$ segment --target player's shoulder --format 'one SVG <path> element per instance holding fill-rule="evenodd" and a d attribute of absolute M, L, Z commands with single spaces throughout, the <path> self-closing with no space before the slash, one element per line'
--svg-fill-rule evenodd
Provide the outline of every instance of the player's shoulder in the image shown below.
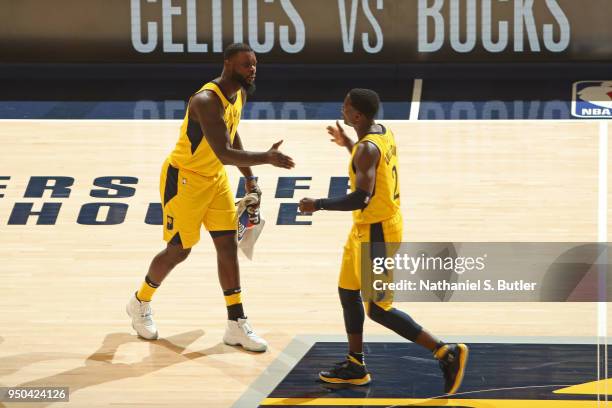
<path fill-rule="evenodd" d="M 210 89 L 203 89 L 193 95 L 191 99 L 192 103 L 199 105 L 214 104 L 221 104 L 221 100 L 217 94 L 217 93 Z"/>
<path fill-rule="evenodd" d="M 213 91 L 205 89 L 192 96 L 189 105 L 190 111 L 200 112 L 215 113 L 221 112 L 223 109 L 223 105 L 221 100 L 217 94 Z"/>
<path fill-rule="evenodd" d="M 375 159 L 379 158 L 381 154 L 380 147 L 372 140 L 366 138 L 358 143 L 355 153 L 355 160 L 359 161 L 363 159 L 367 160 L 368 159 Z"/>

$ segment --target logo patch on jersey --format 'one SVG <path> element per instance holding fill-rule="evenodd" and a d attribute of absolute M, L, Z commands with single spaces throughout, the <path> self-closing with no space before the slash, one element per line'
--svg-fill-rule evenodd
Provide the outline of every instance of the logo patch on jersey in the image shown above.
<path fill-rule="evenodd" d="M 174 223 L 174 219 L 173 217 L 168 215 L 167 218 L 166 228 L 170 231 L 173 230 Z"/>
<path fill-rule="evenodd" d="M 608 119 L 612 118 L 612 81 L 581 81 L 573 84 L 572 115 L 579 118 L 604 118 Z"/>

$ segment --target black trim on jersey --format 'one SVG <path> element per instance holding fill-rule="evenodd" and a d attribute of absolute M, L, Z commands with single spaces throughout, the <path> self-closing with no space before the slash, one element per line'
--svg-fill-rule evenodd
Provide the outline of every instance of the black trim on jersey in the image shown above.
<path fill-rule="evenodd" d="M 204 136 L 201 128 L 198 122 L 188 117 L 188 123 L 186 133 L 189 140 L 191 144 L 191 151 L 192 155 L 193 155 L 201 143 Z"/>
<path fill-rule="evenodd" d="M 168 165 L 165 184 L 164 193 L 164 199 L 163 206 L 165 207 L 170 200 L 177 195 L 178 191 L 178 178 L 179 170 L 171 165 Z"/>
<path fill-rule="evenodd" d="M 382 226 L 382 222 L 380 222 L 376 223 L 370 224 L 370 242 L 386 242 L 384 236 L 383 228 Z"/>
<path fill-rule="evenodd" d="M 237 94 L 232 98 L 228 98 L 228 96 L 224 93 L 222 88 L 220 84 L 215 80 L 213 80 L 209 82 L 211 82 L 218 86 L 218 87 L 220 91 L 228 102 L 233 105 L 237 100 Z M 241 89 L 242 91 L 242 88 Z"/>
<path fill-rule="evenodd" d="M 375 123 L 381 127 L 382 131 L 383 132 L 370 132 L 367 134 L 375 134 L 384 135 L 387 131 L 384 125 L 380 124 L 381 123 Z"/>
<path fill-rule="evenodd" d="M 370 258 L 373 262 L 375 258 L 382 258 L 386 257 L 386 245 L 371 245 L 377 243 L 382 243 L 386 242 L 384 236 L 383 228 L 381 222 L 377 222 L 379 223 L 370 224 Z"/>
<path fill-rule="evenodd" d="M 180 237 L 180 233 L 178 232 L 177 232 L 168 243 L 172 245 L 180 245 L 182 248 L 182 241 Z"/>

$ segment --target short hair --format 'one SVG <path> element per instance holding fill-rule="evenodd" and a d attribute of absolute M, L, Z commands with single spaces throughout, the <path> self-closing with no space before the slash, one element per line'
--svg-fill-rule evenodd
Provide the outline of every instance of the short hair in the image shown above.
<path fill-rule="evenodd" d="M 371 120 L 375 117 L 379 110 L 380 102 L 379 95 L 375 91 L 368 89 L 356 88 L 349 91 L 349 96 L 352 106 L 358 111 L 364 115 L 367 119 Z"/>
<path fill-rule="evenodd" d="M 226 47 L 224 51 L 224 60 L 226 60 L 239 53 L 240 52 L 254 52 L 252 48 L 247 44 L 243 43 L 233 43 Z"/>

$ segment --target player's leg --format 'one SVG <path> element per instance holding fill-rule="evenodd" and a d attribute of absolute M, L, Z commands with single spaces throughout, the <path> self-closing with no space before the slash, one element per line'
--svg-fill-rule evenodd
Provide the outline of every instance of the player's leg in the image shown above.
<path fill-rule="evenodd" d="M 224 171 L 217 182 L 218 189 L 206 212 L 203 222 L 205 227 L 210 233 L 214 243 L 217 254 L 218 277 L 224 294 L 227 310 L 228 318 L 226 331 L 223 339 L 226 344 L 233 345 L 239 345 L 250 351 L 264 351 L 268 348 L 267 342 L 255 333 L 246 318 L 242 301 L 236 237 L 237 219 L 235 203 Z"/>
<path fill-rule="evenodd" d="M 132 326 L 141 337 L 148 339 L 156 339 L 158 335 L 157 328 L 152 318 L 152 311 L 150 303 L 154 294 L 168 274 L 180 263 L 188 257 L 192 246 L 198 242 L 202 215 L 202 208 L 193 206 L 192 202 L 199 202 L 192 199 L 192 195 L 202 189 L 201 182 L 197 177 L 191 174 L 184 174 L 178 169 L 165 162 L 162 168 L 160 180 L 160 192 L 163 209 L 163 236 L 167 244 L 166 248 L 157 254 L 150 263 L 148 271 L 142 284 L 138 291 L 131 297 L 126 309 L 132 320 Z"/>
<path fill-rule="evenodd" d="M 168 242 L 166 248 L 157 254 L 151 261 L 148 272 L 142 285 L 136 295 L 138 300 L 147 302 L 151 301 L 152 297 L 156 290 L 161 284 L 168 274 L 180 263 L 186 260 L 191 251 L 191 248 L 184 248 L 178 239 L 179 242 L 173 243 L 172 241 Z M 179 237 L 178 232 L 175 237 Z"/>
<path fill-rule="evenodd" d="M 331 383 L 346 383 L 358 385 L 365 385 L 371 381 L 371 377 L 366 368 L 363 351 L 363 329 L 365 314 L 360 289 L 360 280 L 356 273 L 358 266 L 358 255 L 359 241 L 357 229 L 354 225 L 344 249 L 338 289 L 349 346 L 349 350 L 345 360 L 337 364 L 332 368 L 319 373 L 319 378 L 323 381 Z"/>
<path fill-rule="evenodd" d="M 467 362 L 468 350 L 466 344 L 447 344 L 439 340 L 423 328 L 406 313 L 393 307 L 392 293 L 380 293 L 376 301 L 370 299 L 366 306 L 367 314 L 371 319 L 395 332 L 405 338 L 430 350 L 439 362 L 445 378 L 445 392 L 451 394 L 457 391 L 462 381 Z M 369 255 L 371 259 L 379 257 L 393 256 L 396 250 L 387 243 L 394 243 L 401 242 L 402 236 L 402 222 L 400 216 L 399 219 L 371 225 L 369 229 L 369 242 L 371 242 Z"/>
<path fill-rule="evenodd" d="M 411 341 L 421 345 L 431 350 L 438 346 L 437 340 L 432 337 L 425 336 L 422 327 L 407 314 L 393 307 L 393 291 L 372 291 L 370 299 L 366 299 L 366 310 L 368 317 L 380 324 L 394 331 L 401 336 Z M 386 223 L 383 231 L 383 222 L 364 226 L 361 235 L 367 245 L 362 248 L 365 252 L 363 256 L 369 257 L 372 261 L 377 258 L 393 257 L 394 252 L 389 243 L 394 242 L 401 242 L 402 230 L 401 217 L 393 223 Z M 389 282 L 393 280 L 392 271 L 386 271 L 376 277 Z"/>
<path fill-rule="evenodd" d="M 223 230 L 219 231 L 210 231 L 217 254 L 217 258 L 218 278 L 225 297 L 227 309 L 228 320 L 236 320 L 245 318 L 241 297 L 241 289 L 239 271 L 239 264 L 237 255 L 236 230 Z"/>
<path fill-rule="evenodd" d="M 180 245 L 176 245 L 168 243 L 167 247 L 154 257 L 150 265 L 149 270 L 139 290 L 131 297 L 126 309 L 127 313 L 132 319 L 132 325 L 138 335 L 146 339 L 156 339 L 158 336 L 158 330 L 152 318 L 153 313 L 150 303 L 155 292 L 163 280 L 170 272 L 174 267 L 187 258 L 191 249 L 183 249 Z"/>

